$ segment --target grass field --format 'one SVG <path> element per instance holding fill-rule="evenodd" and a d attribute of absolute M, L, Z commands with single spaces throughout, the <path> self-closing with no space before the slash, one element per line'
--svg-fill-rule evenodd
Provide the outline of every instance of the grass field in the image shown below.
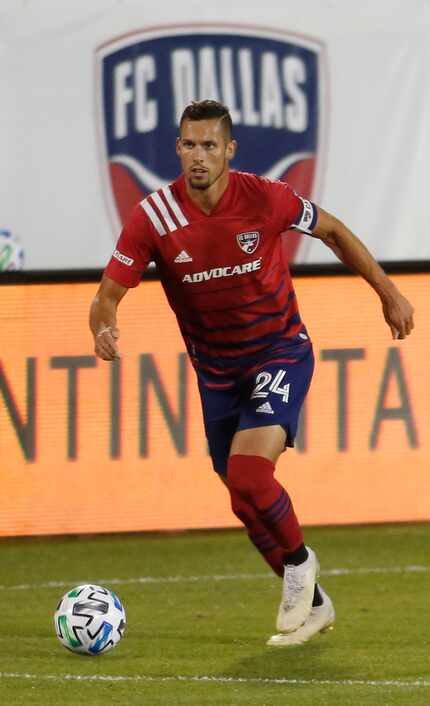
<path fill-rule="evenodd" d="M 334 600 L 338 615 L 335 630 L 302 646 L 280 649 L 265 647 L 265 641 L 274 631 L 274 620 L 280 594 L 280 579 L 272 577 L 242 531 L 234 531 L 115 537 L 7 540 L 0 543 L 1 598 L 0 647 L 0 705 L 50 706 L 87 705 L 143 706 L 215 705 L 272 706 L 295 704 L 302 706 L 414 706 L 430 704 L 430 527 L 426 525 L 307 529 L 305 540 L 317 550 L 322 568 L 321 582 Z M 64 649 L 55 637 L 52 618 L 57 602 L 66 591 L 81 582 L 97 582 L 115 590 L 126 606 L 128 622 L 125 638 L 112 652 L 100 657 L 76 656 Z"/>

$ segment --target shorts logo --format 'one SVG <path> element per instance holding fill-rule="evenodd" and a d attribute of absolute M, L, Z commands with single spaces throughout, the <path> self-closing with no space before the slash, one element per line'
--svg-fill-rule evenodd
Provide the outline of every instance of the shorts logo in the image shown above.
<path fill-rule="evenodd" d="M 237 242 L 239 246 L 245 253 L 250 254 L 254 253 L 258 246 L 260 239 L 260 232 L 253 231 L 249 232 L 241 233 L 236 235 Z"/>
<path fill-rule="evenodd" d="M 240 148 L 232 166 L 236 169 L 286 181 L 306 198 L 313 199 L 314 182 L 320 182 L 320 154 L 324 148 L 324 116 L 321 103 L 322 87 L 326 82 L 323 44 L 312 38 L 269 29 L 231 24 L 184 25 L 149 28 L 107 41 L 96 50 L 96 95 L 99 108 L 97 115 L 100 155 L 114 240 L 120 227 L 136 203 L 176 178 L 181 171 L 174 149 L 180 117 L 185 106 L 191 101 L 209 98 L 223 102 L 229 107 L 234 127 L 234 134 Z M 292 259 L 302 236 L 299 232 L 291 232 L 285 242 L 288 256 Z M 237 240 L 244 252 L 252 253 L 252 244 Z"/>
<path fill-rule="evenodd" d="M 128 266 L 132 265 L 134 261 L 135 260 L 125 255 L 116 249 L 115 249 L 112 256 L 122 263 Z"/>
<path fill-rule="evenodd" d="M 266 402 L 256 408 L 255 412 L 270 414 L 274 414 L 274 412 L 270 404 L 270 402 Z"/>

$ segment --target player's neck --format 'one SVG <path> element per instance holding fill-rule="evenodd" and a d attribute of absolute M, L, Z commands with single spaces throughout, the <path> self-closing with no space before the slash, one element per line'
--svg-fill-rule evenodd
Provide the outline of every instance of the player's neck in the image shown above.
<path fill-rule="evenodd" d="M 185 179 L 186 189 L 188 195 L 192 202 L 201 210 L 208 215 L 210 214 L 220 201 L 229 184 L 229 171 L 227 168 L 210 187 L 206 189 L 197 189 L 192 187 L 189 183 L 187 179 Z"/>

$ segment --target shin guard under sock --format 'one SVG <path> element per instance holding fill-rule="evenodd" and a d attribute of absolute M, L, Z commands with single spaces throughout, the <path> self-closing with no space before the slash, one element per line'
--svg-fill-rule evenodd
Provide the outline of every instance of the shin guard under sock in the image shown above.
<path fill-rule="evenodd" d="M 274 477 L 275 466 L 271 461 L 259 456 L 236 454 L 230 457 L 228 462 L 227 481 L 230 491 L 237 495 L 253 507 L 257 516 L 269 534 L 273 536 L 280 547 L 287 553 L 294 552 L 303 542 L 303 535 L 293 508 L 291 500 L 285 490 Z"/>

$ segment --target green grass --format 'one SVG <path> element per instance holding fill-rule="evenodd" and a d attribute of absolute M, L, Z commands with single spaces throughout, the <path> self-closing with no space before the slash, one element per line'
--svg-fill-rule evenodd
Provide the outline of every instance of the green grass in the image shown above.
<path fill-rule="evenodd" d="M 280 593 L 280 579 L 260 576 L 268 571 L 243 532 L 235 531 L 113 537 L 10 540 L 0 542 L 0 598 L 2 606 L 0 628 L 0 703 L 9 706 L 103 706 L 107 703 L 119 706 L 205 706 L 285 706 L 427 706 L 430 702 L 430 570 L 429 549 L 430 527 L 425 524 L 351 528 L 315 528 L 306 530 L 306 541 L 318 551 L 323 575 L 320 580 L 335 602 L 338 617 L 335 630 L 302 646 L 275 650 L 265 647 L 265 641 L 274 631 L 274 620 Z M 103 583 L 119 594 L 127 609 L 128 626 L 124 640 L 111 653 L 95 658 L 73 655 L 62 647 L 54 635 L 52 616 L 60 596 L 81 581 Z M 128 579 L 144 576 L 208 576 L 208 580 L 191 582 L 127 583 Z M 129 681 L 67 681 L 64 676 L 106 675 L 143 678 Z M 362 568 L 393 569 L 412 565 L 427 566 L 427 571 L 355 573 Z M 177 677 L 205 676 L 233 678 L 237 681 L 178 681 Z M 250 574 L 254 577 L 214 580 L 214 575 Z M 343 575 L 323 574 L 338 567 L 353 571 Z M 291 680 L 282 684 L 252 680 L 277 678 Z M 40 587 L 51 581 L 65 582 L 65 587 Z M 392 685 L 373 684 L 369 681 L 394 681 Z M 419 679 L 426 681 L 421 687 L 410 683 Z M 23 584 L 32 588 L 8 588 Z M 108 583 L 113 578 L 125 583 Z M 32 675 L 11 677 L 5 674 Z"/>

